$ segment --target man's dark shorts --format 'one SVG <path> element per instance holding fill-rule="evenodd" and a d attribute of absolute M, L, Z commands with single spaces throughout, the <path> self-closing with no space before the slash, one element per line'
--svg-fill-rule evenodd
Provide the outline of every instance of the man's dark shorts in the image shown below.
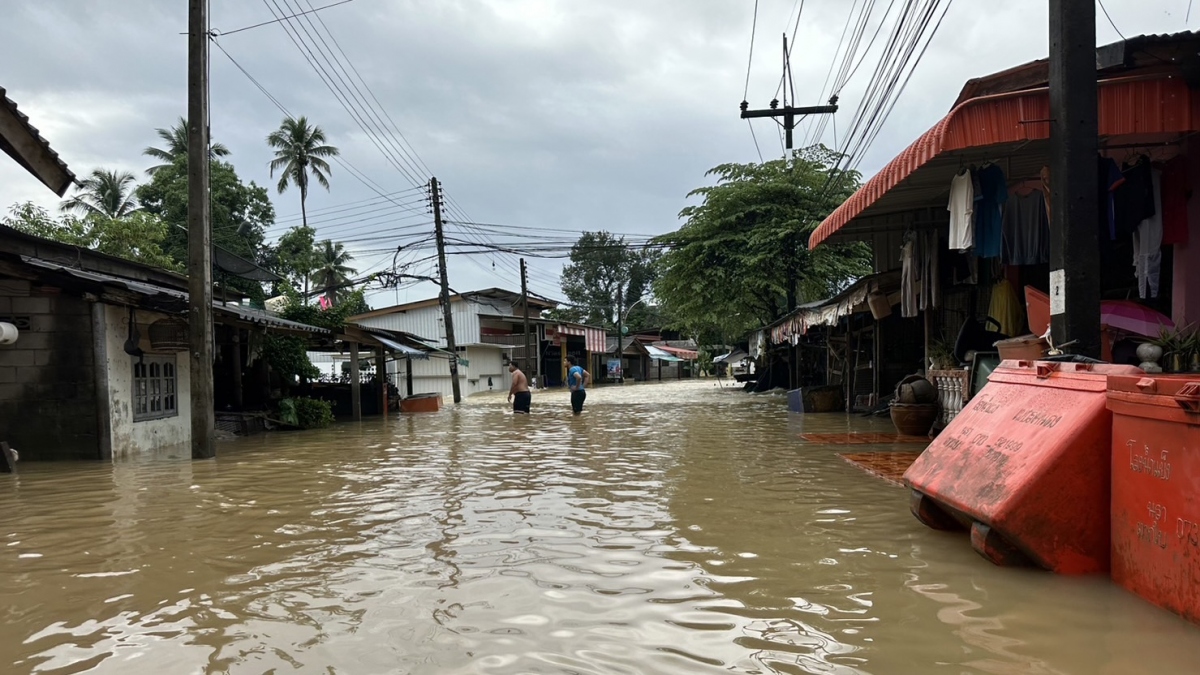
<path fill-rule="evenodd" d="M 576 390 L 571 392 L 571 403 L 574 414 L 580 414 L 582 411 L 583 405 L 586 398 L 586 391 L 581 389 L 582 390 Z"/>
<path fill-rule="evenodd" d="M 513 403 L 513 411 L 527 414 L 530 412 L 531 402 L 531 392 L 526 391 L 524 392 L 518 392 L 514 394 Z"/>

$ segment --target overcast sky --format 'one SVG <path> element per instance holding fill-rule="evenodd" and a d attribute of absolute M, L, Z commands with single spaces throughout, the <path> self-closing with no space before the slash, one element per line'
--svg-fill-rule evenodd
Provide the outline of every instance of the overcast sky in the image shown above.
<path fill-rule="evenodd" d="M 356 0 L 319 12 L 325 24 L 418 156 L 441 179 L 449 196 L 475 222 L 654 235 L 674 230 L 688 191 L 706 183 L 705 171 L 719 163 L 756 161 L 759 156 L 737 107 L 743 97 L 754 0 Z M 129 170 L 141 177 L 149 162 L 140 151 L 158 140 L 153 133 L 186 113 L 186 2 L 182 0 L 40 0 L 6 5 L 0 47 L 2 85 L 78 176 L 98 167 Z M 946 113 L 965 80 L 1047 55 L 1047 0 L 1012 0 L 1002 3 L 956 0 L 892 116 L 860 166 L 868 177 Z M 321 125 L 347 161 L 375 185 L 373 189 L 335 165 L 331 190 L 311 193 L 310 213 L 412 188 L 413 181 L 394 168 L 329 91 L 278 23 L 219 38 L 222 46 L 289 110 Z M 287 224 L 299 209 L 297 193 L 276 194 L 266 166 L 272 154 L 263 141 L 284 116 L 220 51 L 212 49 L 212 136 L 233 150 L 230 159 L 244 180 L 270 186 L 278 217 Z M 848 0 L 806 0 L 791 59 L 799 103 L 816 105 L 851 5 Z M 798 0 L 761 0 L 748 100 L 762 108 L 773 96 L 780 74 L 781 40 Z M 1185 21 L 1189 0 L 1105 0 L 1113 20 L 1124 35 L 1176 32 L 1200 25 L 1200 10 Z M 456 257 L 449 266 L 451 285 L 460 290 L 495 286 L 520 287 L 512 256 Z M 388 225 L 417 227 L 429 217 L 395 208 L 371 213 L 366 224 L 315 215 L 319 237 L 336 239 L 376 234 Z M 211 26 L 222 33 L 272 19 L 271 0 L 212 0 Z M 29 200 L 54 209 L 58 199 L 13 162 L 0 162 L 0 207 Z M 560 260 L 531 260 L 532 290 L 556 297 Z M 870 74 L 871 58 L 845 89 L 837 120 L 844 132 Z M 369 297 L 375 307 L 430 296 L 430 286 L 374 293 Z M 782 153 L 774 122 L 755 122 L 762 153 L 769 159 Z M 359 253 L 360 271 L 390 266 L 392 255 Z M 1119 38 L 1099 12 L 1098 41 L 1103 44 Z M 388 247 L 387 240 L 350 244 L 355 251 Z M 311 0 L 316 8 L 336 0 Z"/>

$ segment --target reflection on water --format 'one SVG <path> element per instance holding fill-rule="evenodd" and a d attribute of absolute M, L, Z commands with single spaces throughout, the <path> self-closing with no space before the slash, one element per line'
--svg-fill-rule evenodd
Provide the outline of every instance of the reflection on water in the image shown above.
<path fill-rule="evenodd" d="M 908 514 L 905 493 L 837 459 L 842 448 L 805 444 L 798 434 L 844 430 L 845 416 L 787 417 L 783 398 L 749 396 L 705 382 L 595 389 L 578 419 L 561 393 L 535 395 L 533 416 L 511 416 L 500 397 L 475 400 L 454 411 L 339 426 L 323 432 L 264 435 L 223 445 L 216 462 L 169 458 L 121 464 L 32 465 L 0 482 L 0 671 L 19 673 L 717 673 L 1194 673 L 1200 653 L 1200 631 L 1098 579 L 1069 579 L 992 567 L 972 552 L 963 537 L 928 531 Z M 849 418 L 858 429 L 887 431 L 887 421 Z"/>

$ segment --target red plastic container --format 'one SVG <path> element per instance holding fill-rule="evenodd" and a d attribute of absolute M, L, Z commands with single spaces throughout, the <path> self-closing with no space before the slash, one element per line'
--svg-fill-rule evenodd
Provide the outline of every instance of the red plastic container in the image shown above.
<path fill-rule="evenodd" d="M 1112 377 L 1109 382 L 1108 405 L 1113 414 L 1112 475 L 1112 577 L 1115 582 L 1151 602 L 1200 624 L 1200 376 L 1158 376 Z"/>
<path fill-rule="evenodd" d="M 973 547 L 992 562 L 1002 565 L 1033 564 L 1061 574 L 1101 573 L 1109 570 L 1110 510 L 1111 413 L 1106 408 L 1108 375 L 1140 375 L 1137 367 L 1005 360 L 990 376 L 989 381 L 907 471 L 903 479 L 912 492 L 911 508 L 918 519 L 935 529 L 969 528 Z"/>

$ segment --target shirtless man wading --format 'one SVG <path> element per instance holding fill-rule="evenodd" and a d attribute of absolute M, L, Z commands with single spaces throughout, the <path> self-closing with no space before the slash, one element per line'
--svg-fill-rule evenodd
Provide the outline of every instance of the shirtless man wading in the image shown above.
<path fill-rule="evenodd" d="M 528 414 L 530 412 L 531 396 L 527 377 L 519 368 L 516 362 L 511 362 L 509 366 L 509 371 L 512 375 L 512 383 L 508 397 L 508 400 L 512 402 L 514 413 Z"/>

